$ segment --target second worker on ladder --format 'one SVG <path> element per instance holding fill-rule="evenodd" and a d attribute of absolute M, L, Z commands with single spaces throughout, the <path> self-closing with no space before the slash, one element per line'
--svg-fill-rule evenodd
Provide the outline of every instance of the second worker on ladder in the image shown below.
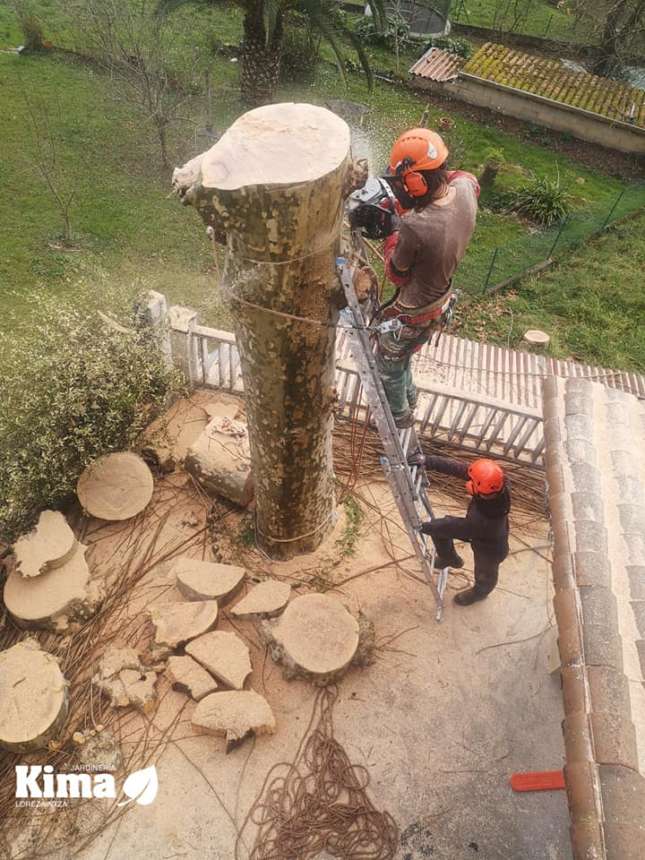
<path fill-rule="evenodd" d="M 448 149 L 439 134 L 428 129 L 420 128 L 407 131 L 398 138 L 392 149 L 387 180 L 397 198 L 403 213 L 396 223 L 395 231 L 386 239 L 384 246 L 385 270 L 388 278 L 397 288 L 396 299 L 381 312 L 381 320 L 398 317 L 402 325 L 398 330 L 379 333 L 377 359 L 380 374 L 397 427 L 408 427 L 413 423 L 416 404 L 416 392 L 410 366 L 411 357 L 430 337 L 450 302 L 452 277 L 466 250 L 475 227 L 479 184 L 471 173 L 447 170 Z"/>

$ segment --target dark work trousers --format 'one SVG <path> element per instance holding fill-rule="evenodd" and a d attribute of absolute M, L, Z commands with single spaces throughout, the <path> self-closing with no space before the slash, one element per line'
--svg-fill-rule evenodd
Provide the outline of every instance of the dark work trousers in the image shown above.
<path fill-rule="evenodd" d="M 497 586 L 499 566 L 503 559 L 497 554 L 473 545 L 475 590 L 482 595 L 487 595 Z M 432 539 L 439 557 L 447 557 L 456 552 L 453 539 L 447 538 L 436 538 L 432 535 Z"/>

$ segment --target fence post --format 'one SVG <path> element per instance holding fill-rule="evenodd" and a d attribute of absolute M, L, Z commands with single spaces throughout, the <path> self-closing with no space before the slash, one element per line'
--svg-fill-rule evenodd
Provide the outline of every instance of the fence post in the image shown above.
<path fill-rule="evenodd" d="M 492 274 L 496 259 L 499 249 L 497 246 L 494 250 L 484 285 L 483 291 L 484 293 L 487 291 L 490 279 Z"/>
<path fill-rule="evenodd" d="M 555 239 L 547 257 L 547 259 L 551 259 L 553 256 L 556 247 L 564 229 L 567 224 L 569 220 L 569 216 L 565 216 L 565 218 L 561 221 L 559 229 Z"/>
<path fill-rule="evenodd" d="M 609 222 L 620 201 L 621 201 L 627 189 L 626 185 L 621 191 L 610 210 L 599 232 L 601 232 L 605 229 Z"/>
<path fill-rule="evenodd" d="M 167 367 L 173 367 L 173 361 L 169 319 L 168 314 L 168 304 L 165 295 L 156 291 L 149 290 L 141 300 L 135 304 L 135 309 L 142 325 L 149 327 L 158 337 L 164 361 Z"/>
<path fill-rule="evenodd" d="M 169 318 L 173 360 L 175 366 L 181 371 L 190 387 L 198 383 L 198 366 L 197 343 L 194 334 L 194 330 L 197 323 L 197 312 L 190 308 L 179 306 L 170 306 L 169 311 Z"/>

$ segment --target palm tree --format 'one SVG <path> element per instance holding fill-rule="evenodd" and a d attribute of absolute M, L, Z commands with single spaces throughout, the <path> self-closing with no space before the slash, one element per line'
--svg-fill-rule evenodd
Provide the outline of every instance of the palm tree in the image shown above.
<path fill-rule="evenodd" d="M 343 24 L 338 13 L 340 8 L 338 0 L 234 0 L 243 12 L 243 36 L 240 46 L 240 86 L 242 100 L 250 106 L 256 106 L 273 101 L 279 78 L 285 17 L 290 12 L 298 12 L 306 19 L 310 27 L 321 35 L 332 48 L 340 70 L 344 76 L 342 43 L 345 38 L 354 47 L 371 88 L 372 76 L 367 54 L 353 31 Z M 159 0 L 158 11 L 162 14 L 167 14 L 188 3 L 217 4 L 222 0 Z M 377 26 L 382 26 L 385 19 L 384 0 L 367 0 Z"/>

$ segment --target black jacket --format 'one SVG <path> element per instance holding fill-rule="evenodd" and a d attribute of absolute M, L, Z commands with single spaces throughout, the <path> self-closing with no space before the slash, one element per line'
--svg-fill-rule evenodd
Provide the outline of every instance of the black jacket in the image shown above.
<path fill-rule="evenodd" d="M 424 524 L 422 528 L 423 532 L 439 539 L 456 539 L 470 542 L 474 551 L 484 554 L 500 562 L 508 555 L 508 536 L 509 532 L 508 515 L 510 508 L 510 493 L 507 486 L 495 499 L 487 500 L 473 495 L 465 517 L 446 516 Z M 468 464 L 461 461 L 435 456 L 427 456 L 426 467 L 431 470 L 468 480 Z"/>

